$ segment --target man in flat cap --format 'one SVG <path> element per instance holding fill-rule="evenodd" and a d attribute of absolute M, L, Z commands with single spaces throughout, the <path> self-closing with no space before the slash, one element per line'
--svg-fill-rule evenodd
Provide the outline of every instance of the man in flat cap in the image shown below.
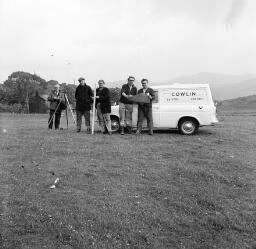
<path fill-rule="evenodd" d="M 77 125 L 77 132 L 81 132 L 82 116 L 84 116 L 85 120 L 85 124 L 87 129 L 87 133 L 90 133 L 91 130 L 90 125 L 90 113 L 92 100 L 93 94 L 91 87 L 85 83 L 85 79 L 82 77 L 81 77 L 78 79 L 79 83 L 78 87 L 76 89 L 75 93 L 76 105 Z"/>
<path fill-rule="evenodd" d="M 123 85 L 121 89 L 121 97 L 119 103 L 119 112 L 121 131 L 121 135 L 124 135 L 124 127 L 126 126 L 128 133 L 131 134 L 132 130 L 132 119 L 133 105 L 133 101 L 129 100 L 130 97 L 137 94 L 137 89 L 134 85 L 135 78 L 133 76 L 129 76 L 128 81 L 128 83 Z"/>

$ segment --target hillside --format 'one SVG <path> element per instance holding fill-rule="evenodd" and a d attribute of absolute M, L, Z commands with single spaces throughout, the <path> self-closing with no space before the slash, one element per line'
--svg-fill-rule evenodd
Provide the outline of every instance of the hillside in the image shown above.
<path fill-rule="evenodd" d="M 172 80 L 161 83 L 164 84 L 170 84 L 175 82 L 184 83 L 209 83 L 212 91 L 213 98 L 217 100 L 233 99 L 234 98 L 256 94 L 256 75 L 252 74 L 233 75 L 229 75 L 209 73 L 204 72 L 198 74 L 176 78 Z"/>
<path fill-rule="evenodd" d="M 249 96 L 241 97 L 233 99 L 227 100 L 223 100 L 225 101 L 220 102 L 219 108 L 222 110 L 230 110 L 234 111 L 241 110 L 255 110 L 256 113 L 256 95 L 251 95 Z"/>
<path fill-rule="evenodd" d="M 191 83 L 191 81 L 194 83 L 208 83 L 216 85 L 229 84 L 233 84 L 248 80 L 249 79 L 256 78 L 256 75 L 254 74 L 247 74 L 235 75 L 221 74 L 205 72 L 203 72 L 196 74 L 192 75 L 179 77 L 166 82 L 167 83 L 172 82 L 172 83 L 176 82 L 185 83 Z"/>
<path fill-rule="evenodd" d="M 224 100 L 229 99 L 256 94 L 256 75 L 254 74 L 229 75 L 202 72 L 194 75 L 184 76 L 166 81 L 162 82 L 150 82 L 151 85 L 164 85 L 176 83 L 197 83 L 201 84 L 205 83 L 209 83 L 212 91 L 213 98 L 216 100 Z M 108 87 L 121 87 L 121 85 L 126 83 L 126 80 L 121 80 L 117 81 L 108 83 Z M 135 84 L 139 89 L 141 87 L 140 82 L 136 81 Z"/>

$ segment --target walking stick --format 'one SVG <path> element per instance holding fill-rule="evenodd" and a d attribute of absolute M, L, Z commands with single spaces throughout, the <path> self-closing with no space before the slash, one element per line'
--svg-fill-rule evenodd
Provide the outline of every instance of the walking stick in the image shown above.
<path fill-rule="evenodd" d="M 93 106 L 93 110 L 92 125 L 92 134 L 94 134 L 94 130 L 95 120 L 95 110 L 96 96 L 96 85 L 95 83 L 94 89 L 94 93 Z"/>

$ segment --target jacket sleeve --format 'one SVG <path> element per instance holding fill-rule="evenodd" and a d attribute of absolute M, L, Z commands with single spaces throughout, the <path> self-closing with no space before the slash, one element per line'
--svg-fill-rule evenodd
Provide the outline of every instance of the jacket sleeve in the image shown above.
<path fill-rule="evenodd" d="M 89 97 L 93 97 L 94 95 L 92 90 L 90 86 L 89 87 L 89 91 L 88 89 Z"/>
<path fill-rule="evenodd" d="M 77 86 L 75 93 L 75 98 L 77 101 L 78 97 L 78 88 Z"/>
<path fill-rule="evenodd" d="M 155 98 L 155 94 L 153 89 L 150 89 L 150 94 L 152 97 L 151 101 L 152 100 L 156 99 Z"/>
<path fill-rule="evenodd" d="M 124 94 L 125 92 L 125 85 L 123 85 L 121 89 L 121 93 L 120 93 L 122 97 L 123 92 Z"/>
<path fill-rule="evenodd" d="M 101 95 L 99 99 L 99 102 L 103 102 L 107 101 L 110 97 L 110 93 L 108 88 L 104 88 L 104 90 L 103 90 Z"/>
<path fill-rule="evenodd" d="M 144 91 L 141 89 L 139 89 L 137 93 L 138 94 L 140 94 Z"/>
<path fill-rule="evenodd" d="M 90 86 L 88 86 L 88 91 L 89 101 L 92 105 L 93 102 L 93 98 L 94 94 Z"/>
<path fill-rule="evenodd" d="M 136 86 L 135 89 L 135 94 L 133 95 L 136 95 L 138 93 L 137 88 Z"/>

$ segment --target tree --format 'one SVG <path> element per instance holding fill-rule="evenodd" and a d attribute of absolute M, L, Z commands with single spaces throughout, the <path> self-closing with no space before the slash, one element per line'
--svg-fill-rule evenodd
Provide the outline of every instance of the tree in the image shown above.
<path fill-rule="evenodd" d="M 108 89 L 110 90 L 110 95 L 111 103 L 114 104 L 114 103 L 117 104 L 119 103 L 120 95 L 121 97 L 121 89 L 117 87 L 116 88 L 112 88 Z"/>
<path fill-rule="evenodd" d="M 70 104 L 74 105 L 75 103 L 75 91 L 77 86 L 72 84 L 70 84 L 62 83 L 61 86 L 61 91 L 65 93 L 67 96 L 70 103 Z"/>
<path fill-rule="evenodd" d="M 4 87 L 6 91 L 6 98 L 5 100 L 9 103 L 7 104 L 12 104 L 19 103 L 26 108 L 26 109 L 29 114 L 29 101 L 32 96 L 34 96 L 35 92 L 39 92 L 38 93 L 42 92 L 43 93 L 46 85 L 46 81 L 35 74 L 31 74 L 26 72 L 19 71 L 11 74 L 8 78 L 4 83 Z"/>

